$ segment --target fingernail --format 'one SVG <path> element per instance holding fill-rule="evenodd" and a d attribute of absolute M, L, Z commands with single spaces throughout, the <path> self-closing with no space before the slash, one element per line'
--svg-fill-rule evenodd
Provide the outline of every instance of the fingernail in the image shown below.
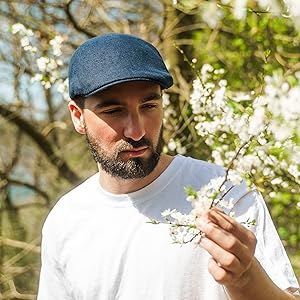
<path fill-rule="evenodd" d="M 198 225 L 200 229 L 203 229 L 207 223 L 204 219 L 200 217 L 201 218 L 197 218 L 196 223 L 197 221 L 197 225 Z"/>
<path fill-rule="evenodd" d="M 207 238 L 203 237 L 202 237 L 200 241 L 200 245 L 203 246 L 205 246 L 207 243 Z"/>
<path fill-rule="evenodd" d="M 195 208 L 191 211 L 192 214 L 198 217 L 202 216 L 203 214 L 203 210 L 202 210 Z"/>

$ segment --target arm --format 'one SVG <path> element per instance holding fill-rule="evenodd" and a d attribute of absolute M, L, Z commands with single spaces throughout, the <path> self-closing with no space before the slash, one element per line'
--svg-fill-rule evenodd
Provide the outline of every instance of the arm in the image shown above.
<path fill-rule="evenodd" d="M 227 289 L 228 293 L 231 297 L 231 299 L 258 299 L 256 300 L 265 299 L 263 300 L 271 299 L 286 300 L 299 299 L 299 297 L 294 296 L 288 292 L 282 290 L 273 283 L 259 263 L 255 258 L 254 258 L 251 266 L 245 275 L 248 277 L 248 282 L 243 287 L 239 288 L 231 285 L 227 285 Z"/>
<path fill-rule="evenodd" d="M 245 300 L 249 299 L 264 300 L 283 300 L 300 299 L 277 287 L 268 276 L 254 256 L 256 241 L 255 235 L 250 231 L 233 219 L 217 209 L 213 209 L 203 215 L 202 211 L 194 211 L 197 218 L 197 227 L 206 235 L 201 240 L 200 245 L 210 253 L 212 257 L 208 264 L 209 271 L 217 282 L 225 286 L 227 292 L 232 300 L 242 299 Z"/>
<path fill-rule="evenodd" d="M 57 222 L 48 221 L 52 218 L 48 217 L 43 227 L 42 233 L 41 256 L 41 268 L 39 282 L 38 293 L 37 300 L 64 300 L 73 299 L 69 292 L 70 288 L 58 261 L 58 257 L 57 253 L 59 253 L 58 245 L 60 245 L 57 238 L 59 231 L 54 225 L 54 224 L 62 228 L 62 225 Z"/>
<path fill-rule="evenodd" d="M 45 244 L 42 243 L 42 266 L 41 268 L 39 284 L 37 300 L 54 300 L 52 299 L 61 300 L 67 300 L 72 298 L 68 293 L 66 288 L 66 284 L 62 273 L 56 265 L 54 261 L 49 254 L 48 250 Z"/>

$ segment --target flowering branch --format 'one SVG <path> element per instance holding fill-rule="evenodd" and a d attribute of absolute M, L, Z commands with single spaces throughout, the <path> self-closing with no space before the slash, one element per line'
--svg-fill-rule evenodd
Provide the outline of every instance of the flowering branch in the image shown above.
<path fill-rule="evenodd" d="M 291 18 L 298 29 L 300 29 L 300 21 L 299 23 L 300 10 L 299 1 L 297 0 L 282 1 L 284 5 L 279 5 L 278 1 L 274 0 L 269 1 L 259 0 L 254 1 L 242 0 L 229 0 L 213 1 L 209 0 L 201 1 L 202 6 L 196 2 L 191 2 L 176 0 L 172 0 L 174 6 L 178 9 L 187 14 L 194 14 L 200 12 L 204 21 L 212 28 L 217 28 L 218 22 L 225 16 L 221 9 L 228 9 L 232 10 L 233 14 L 237 20 L 244 20 L 248 12 L 257 14 L 258 15 L 263 14 L 280 15 L 287 18 Z M 250 2 L 250 5 L 257 5 L 262 9 L 256 9 L 248 6 Z"/>

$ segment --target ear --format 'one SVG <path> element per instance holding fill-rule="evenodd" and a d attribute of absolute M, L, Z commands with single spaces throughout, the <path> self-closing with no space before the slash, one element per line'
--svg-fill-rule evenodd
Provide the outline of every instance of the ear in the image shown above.
<path fill-rule="evenodd" d="M 74 127 L 77 132 L 81 134 L 85 134 L 85 130 L 83 114 L 83 110 L 80 108 L 78 106 L 73 100 L 71 100 L 68 105 Z"/>

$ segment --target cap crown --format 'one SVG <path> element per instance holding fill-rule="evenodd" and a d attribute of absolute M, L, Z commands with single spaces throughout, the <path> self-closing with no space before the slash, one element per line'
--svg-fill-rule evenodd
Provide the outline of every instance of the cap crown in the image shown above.
<path fill-rule="evenodd" d="M 156 48 L 149 43 L 137 37 L 131 35 L 114 33 L 108 34 L 96 37 L 89 40 L 83 44 L 76 50 L 71 58 L 69 66 L 69 90 L 70 98 L 73 99 L 77 96 L 87 97 L 113 85 L 124 82 L 139 80 L 153 81 L 159 84 L 164 88 L 168 88 L 173 84 L 173 80 L 166 67 L 161 56 Z"/>

